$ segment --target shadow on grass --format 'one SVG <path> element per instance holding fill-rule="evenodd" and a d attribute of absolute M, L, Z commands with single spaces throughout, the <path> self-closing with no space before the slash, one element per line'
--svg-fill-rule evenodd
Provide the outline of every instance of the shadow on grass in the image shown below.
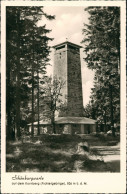
<path fill-rule="evenodd" d="M 43 136 L 35 137 L 29 141 L 27 141 L 23 143 L 21 141 L 15 142 L 7 142 L 6 159 L 6 171 L 9 172 L 76 172 L 78 168 L 74 166 L 77 161 L 81 161 L 82 165 L 83 171 L 98 172 L 107 172 L 105 171 L 117 172 L 115 168 L 119 169 L 119 161 L 113 164 L 114 163 L 105 163 L 104 161 L 96 160 L 90 160 L 84 155 L 82 155 L 76 154 L 78 142 L 79 143 L 82 141 L 86 141 L 87 139 L 81 137 L 76 135 L 73 136 L 69 135 L 41 135 Z M 94 149 L 92 151 L 94 155 L 99 155 L 99 152 Z M 90 141 L 88 143 L 92 142 L 93 137 L 89 137 Z M 100 142 L 98 142 L 98 145 L 100 145 Z M 96 136 L 94 140 L 97 138 Z"/>
<path fill-rule="evenodd" d="M 73 162 L 71 158 L 71 153 L 69 153 L 69 149 L 68 148 L 68 152 L 67 153 L 64 149 L 65 147 L 65 143 L 64 146 L 62 142 L 61 144 L 50 142 L 46 143 L 42 145 L 42 144 L 29 143 L 23 143 L 16 144 L 16 145 L 11 142 L 7 144 L 7 172 L 16 172 L 33 171 L 42 172 L 40 171 L 47 172 L 69 172 L 73 171 L 73 166 L 74 166 Z M 69 148 L 69 146 L 67 146 L 68 143 L 66 141 L 66 146 Z M 11 151 L 11 156 L 10 154 Z"/>

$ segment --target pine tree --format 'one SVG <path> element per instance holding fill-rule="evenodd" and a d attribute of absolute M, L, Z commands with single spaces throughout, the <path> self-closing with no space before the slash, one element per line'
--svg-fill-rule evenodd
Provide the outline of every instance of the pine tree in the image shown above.
<path fill-rule="evenodd" d="M 98 109 L 98 113 L 96 114 L 96 118 L 106 124 L 109 121 L 111 126 L 113 135 L 115 135 L 114 127 L 114 123 L 120 121 L 120 77 L 119 73 L 120 63 L 120 11 L 119 7 L 89 7 L 84 11 L 88 11 L 89 15 L 89 24 L 84 24 L 83 35 L 84 33 L 84 38 L 82 42 L 85 44 L 85 49 L 84 51 L 86 55 L 85 59 L 87 66 L 95 72 L 94 88 L 93 88 L 91 97 L 93 101 L 94 106 Z"/>
<path fill-rule="evenodd" d="M 43 12 L 43 7 L 7 7 L 7 20 L 6 24 L 7 38 L 7 52 L 6 50 L 7 60 L 6 68 L 7 76 L 7 106 L 6 110 L 7 114 L 7 138 L 11 138 L 16 131 L 18 139 L 21 135 L 21 122 L 24 116 L 29 115 L 28 111 L 26 107 L 32 107 L 31 110 L 32 119 L 31 120 L 33 126 L 35 112 L 34 107 L 35 109 L 35 101 L 34 103 L 35 95 L 35 88 L 37 81 L 39 78 L 37 75 L 37 71 L 43 73 L 45 69 L 46 65 L 48 65 L 48 59 L 50 48 L 48 45 L 49 40 L 53 40 L 46 35 L 51 31 L 46 29 L 46 25 L 39 27 L 37 26 L 37 22 L 44 17 L 48 19 L 54 19 L 54 16 L 50 16 Z M 34 133 L 34 127 L 32 127 L 32 136 Z"/>

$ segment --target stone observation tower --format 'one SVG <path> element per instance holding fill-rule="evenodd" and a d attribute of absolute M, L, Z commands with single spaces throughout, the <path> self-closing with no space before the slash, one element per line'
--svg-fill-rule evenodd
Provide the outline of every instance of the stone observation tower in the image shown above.
<path fill-rule="evenodd" d="M 54 50 L 54 73 L 53 71 L 54 76 L 57 76 L 57 78 L 61 78 L 65 83 L 64 87 L 62 89 L 62 98 L 66 105 L 67 106 L 66 113 L 64 111 L 64 116 L 75 117 L 82 117 L 83 115 L 83 106 L 82 87 L 81 69 L 80 56 L 80 50 L 81 46 L 78 45 L 70 42 L 68 41 L 63 42 L 63 43 L 53 46 Z"/>
<path fill-rule="evenodd" d="M 83 106 L 82 85 L 81 71 L 80 54 L 80 50 L 81 46 L 77 45 L 68 41 L 63 42 L 63 43 L 53 46 L 54 50 L 54 66 L 53 75 L 59 79 L 59 78 L 65 82 L 65 83 L 62 89 L 62 95 L 63 107 L 60 111 L 58 117 L 55 118 L 55 125 L 56 133 L 61 134 L 61 133 L 72 134 L 86 134 L 97 131 L 96 130 L 96 120 L 90 119 L 83 116 Z M 44 118 L 39 122 L 40 126 L 40 131 L 42 126 L 42 134 L 45 127 L 46 130 L 47 128 L 47 133 L 51 133 L 52 132 L 51 121 L 47 120 Z M 38 122 L 35 122 L 34 125 L 38 125 Z"/>

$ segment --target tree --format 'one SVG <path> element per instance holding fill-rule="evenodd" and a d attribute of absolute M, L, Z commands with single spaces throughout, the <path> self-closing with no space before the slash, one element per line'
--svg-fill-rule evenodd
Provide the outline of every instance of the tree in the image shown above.
<path fill-rule="evenodd" d="M 89 15 L 89 24 L 84 24 L 83 35 L 84 33 L 84 38 L 82 42 L 86 45 L 84 51 L 87 56 L 83 59 L 86 61 L 87 67 L 95 71 L 94 87 L 92 91 L 91 100 L 92 98 L 93 103 L 98 109 L 98 113 L 95 117 L 101 121 L 102 119 L 106 126 L 106 121 L 110 122 L 111 127 L 113 136 L 115 136 L 114 124 L 117 120 L 118 124 L 120 120 L 119 114 L 120 110 L 120 77 L 119 73 L 120 63 L 120 11 L 119 7 L 89 7 L 84 11 L 88 11 Z"/>
<path fill-rule="evenodd" d="M 55 115 L 56 111 L 59 111 L 63 102 L 61 98 L 62 96 L 62 91 L 61 91 L 65 83 L 64 82 L 64 81 L 59 78 L 58 80 L 58 78 L 54 76 L 52 80 L 52 77 L 46 77 L 45 86 L 45 88 L 43 89 L 45 92 L 43 98 L 43 102 L 45 105 L 45 114 L 46 112 L 45 116 L 50 118 L 53 131 L 53 133 L 56 133 L 55 124 Z"/>
<path fill-rule="evenodd" d="M 46 35 L 51 31 L 46 29 L 46 25 L 38 27 L 37 22 L 44 17 L 48 19 L 54 19 L 54 16 L 47 15 L 43 10 L 43 7 L 7 7 L 7 13 L 6 32 L 7 42 L 6 40 L 7 49 L 6 53 L 7 59 L 6 69 L 7 89 L 6 109 L 7 115 L 7 138 L 11 139 L 14 133 L 17 132 L 18 139 L 21 135 L 21 126 L 22 116 L 26 115 L 29 111 L 25 107 L 30 107 L 31 114 L 32 128 L 32 136 L 34 133 L 34 128 L 33 126 L 35 110 L 34 111 L 35 101 L 35 87 L 39 78 L 39 73 L 42 72 L 42 75 L 45 70 L 46 65 L 48 65 L 50 48 L 47 43 L 51 40 L 53 40 Z"/>

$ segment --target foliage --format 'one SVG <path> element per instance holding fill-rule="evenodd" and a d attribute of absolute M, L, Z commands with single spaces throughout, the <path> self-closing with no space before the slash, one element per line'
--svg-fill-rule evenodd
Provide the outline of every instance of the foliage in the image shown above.
<path fill-rule="evenodd" d="M 113 127 L 115 123 L 120 123 L 120 77 L 119 73 L 120 63 L 120 7 L 88 7 L 85 11 L 89 12 L 89 24 L 84 24 L 83 35 L 84 33 L 84 38 L 82 42 L 85 46 L 84 52 L 86 57 L 84 59 L 87 65 L 90 69 L 94 70 L 95 74 L 94 81 L 94 87 L 91 94 L 91 100 L 89 104 L 85 109 L 85 113 L 90 111 L 90 117 L 97 119 L 98 123 L 102 123 L 106 126 L 108 123 Z"/>
<path fill-rule="evenodd" d="M 28 121 L 31 116 L 32 128 L 32 134 L 34 133 L 33 126 L 35 111 L 35 103 L 36 95 L 39 90 L 40 74 L 44 74 L 45 72 L 46 65 L 48 65 L 50 48 L 47 43 L 51 40 L 53 40 L 46 35 L 51 31 L 46 29 L 46 25 L 38 27 L 37 22 L 45 17 L 48 19 L 53 19 L 54 17 L 46 14 L 43 10 L 43 7 L 14 7 L 10 6 L 12 7 L 7 7 L 6 12 L 7 19 L 6 26 L 6 39 L 7 37 L 6 46 L 7 50 L 6 51 L 7 56 L 6 69 L 6 75 L 7 79 L 6 83 L 7 95 L 6 101 L 7 106 L 6 110 L 7 114 L 7 138 L 11 139 L 12 133 L 16 133 L 18 138 L 21 136 L 21 124 L 22 120 Z"/>
<path fill-rule="evenodd" d="M 52 79 L 52 77 L 45 77 L 45 84 L 43 88 L 44 94 L 42 96 L 42 100 L 40 104 L 40 106 L 41 106 L 45 107 L 43 109 L 43 116 L 47 118 L 51 119 L 51 124 L 53 128 L 53 132 L 56 133 L 55 128 L 55 115 L 57 110 L 58 112 L 61 108 L 61 106 L 63 102 L 61 96 L 62 98 L 62 89 L 64 85 L 65 84 L 63 80 L 60 79 L 62 78 L 57 78 L 55 75 Z"/>

